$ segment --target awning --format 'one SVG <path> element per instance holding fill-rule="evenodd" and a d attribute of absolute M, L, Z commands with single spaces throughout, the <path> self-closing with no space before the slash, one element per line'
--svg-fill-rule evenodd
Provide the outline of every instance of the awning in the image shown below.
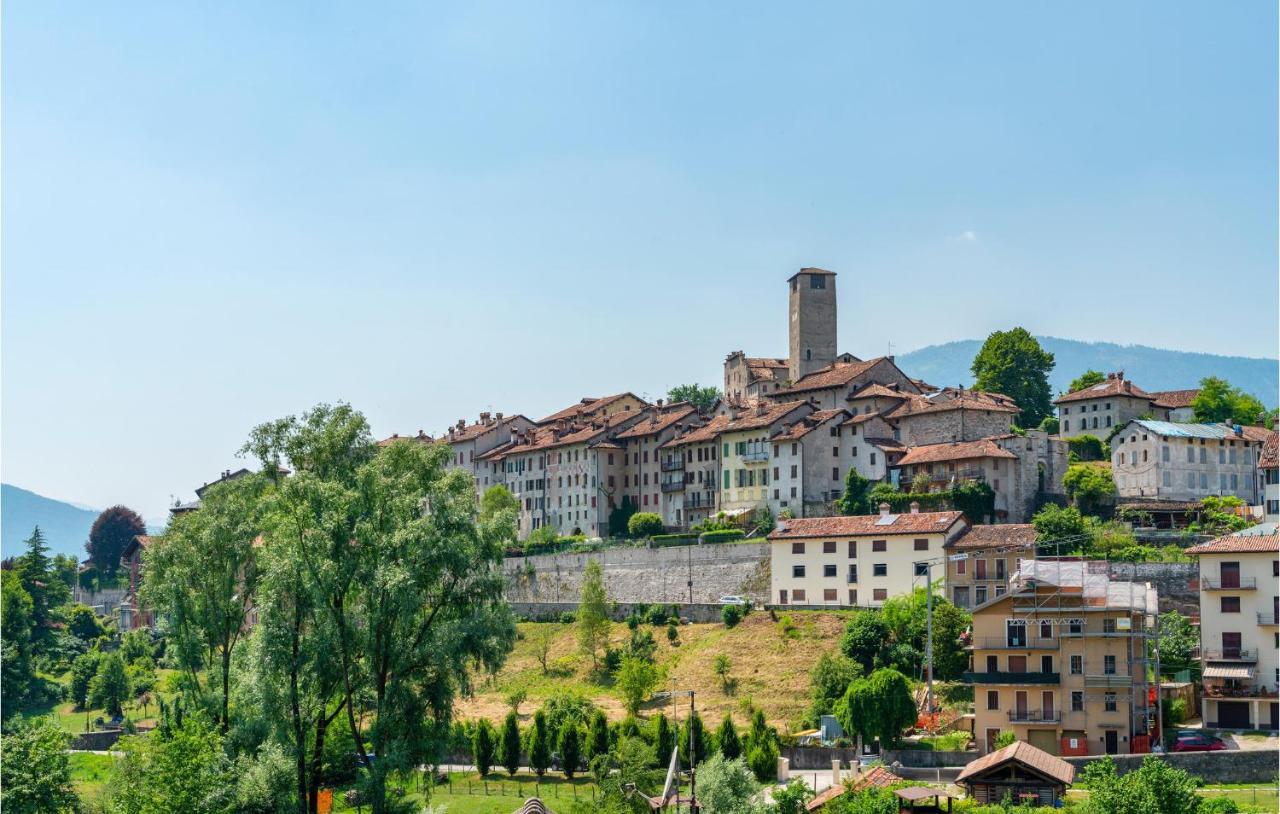
<path fill-rule="evenodd" d="M 1254 667 L 1250 665 L 1228 664 L 1210 664 L 1203 669 L 1202 678 L 1237 679 L 1252 679 L 1254 675 Z"/>

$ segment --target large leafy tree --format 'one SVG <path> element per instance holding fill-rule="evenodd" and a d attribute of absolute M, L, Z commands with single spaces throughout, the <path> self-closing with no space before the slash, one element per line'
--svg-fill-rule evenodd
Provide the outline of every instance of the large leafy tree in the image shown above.
<path fill-rule="evenodd" d="M 0 681 L 4 687 L 5 701 L 0 707 L 6 720 L 15 710 L 22 708 L 30 691 L 35 677 L 32 659 L 34 620 L 34 605 L 31 597 L 23 587 L 21 579 L 13 570 L 0 571 Z"/>
<path fill-rule="evenodd" d="M 593 669 L 598 668 L 600 650 L 607 642 L 610 625 L 608 614 L 607 599 L 602 566 L 598 560 L 592 558 L 585 568 L 580 591 L 580 600 L 577 615 L 577 630 L 580 649 L 592 659 Z"/>
<path fill-rule="evenodd" d="M 514 643 L 515 629 L 510 610 L 502 599 L 501 557 L 516 533 L 509 513 L 485 520 L 478 518 L 472 478 L 462 472 L 446 470 L 447 448 L 406 441 L 378 447 L 362 414 L 343 404 L 320 406 L 305 414 L 256 427 L 246 448 L 272 473 L 286 463 L 294 474 L 281 480 L 270 512 L 293 514 L 300 562 L 331 621 L 345 711 L 360 761 L 366 769 L 372 812 L 382 814 L 387 810 L 386 776 L 439 758 L 447 739 L 454 697 L 470 690 L 470 666 L 496 672 Z M 374 724 L 366 729 L 356 723 L 357 706 L 370 713 Z M 277 523 L 271 522 L 266 545 L 273 545 Z"/>
<path fill-rule="evenodd" d="M 971 368 L 977 390 L 1007 394 L 1016 402 L 1021 411 L 1017 419 L 1018 427 L 1033 428 L 1052 413 L 1051 392 L 1047 378 L 1054 366 L 1054 356 L 1042 348 L 1036 338 L 1023 328 L 1017 327 L 1007 331 L 998 331 L 989 335 L 973 362 Z"/>
<path fill-rule="evenodd" d="M 118 652 L 111 652 L 102 656 L 98 663 L 98 669 L 89 686 L 89 704 L 93 707 L 102 707 L 108 715 L 119 715 L 123 713 L 123 704 L 130 698 L 130 686 L 123 661 Z"/>
<path fill-rule="evenodd" d="M 120 559 L 124 550 L 137 536 L 146 534 L 146 526 L 140 515 L 128 507 L 117 505 L 104 510 L 97 518 L 91 527 L 86 547 L 89 557 L 89 562 L 108 575 L 114 575 L 120 566 Z"/>
<path fill-rule="evenodd" d="M 858 473 L 855 467 L 850 467 L 846 474 L 843 493 L 837 502 L 837 507 L 842 515 L 864 515 L 872 512 L 868 495 L 873 483 Z"/>
<path fill-rule="evenodd" d="M 235 779 L 217 731 L 206 723 L 202 715 L 185 715 L 181 722 L 170 722 L 150 735 L 122 738 L 116 748 L 122 754 L 111 776 L 110 793 L 113 811 L 122 814 L 230 814 L 234 809 Z"/>
<path fill-rule="evenodd" d="M 928 627 L 928 596 L 925 588 L 918 588 L 910 594 L 896 596 L 887 601 L 882 608 L 882 615 L 890 630 L 890 637 L 895 646 L 891 652 L 896 655 L 905 648 L 911 654 L 902 661 L 895 660 L 894 666 L 901 671 L 916 671 L 923 660 L 926 650 Z M 935 677 L 944 680 L 956 679 L 966 668 L 969 658 L 959 637 L 971 623 L 970 615 L 944 598 L 935 594 L 933 601 L 933 650 Z"/>
<path fill-rule="evenodd" d="M 1071 381 L 1067 389 L 1067 393 L 1073 393 L 1104 382 L 1106 378 L 1102 372 L 1090 369 L 1085 372 Z"/>
<path fill-rule="evenodd" d="M 78 811 L 80 806 L 72 784 L 67 749 L 69 737 L 51 717 L 9 726 L 0 740 L 3 759 L 0 763 L 0 805 L 7 814 L 55 814 Z"/>
<path fill-rule="evenodd" d="M 1195 420 L 1204 423 L 1230 422 L 1245 425 L 1261 424 L 1266 416 L 1266 409 L 1260 400 L 1236 387 L 1232 386 L 1229 381 L 1216 377 L 1207 377 L 1201 381 L 1199 392 L 1191 404 Z"/>
<path fill-rule="evenodd" d="M 842 635 L 840 646 L 843 653 L 849 658 L 861 666 L 865 673 L 869 673 L 884 664 L 889 645 L 889 629 L 879 610 L 863 610 L 855 613 L 848 622 Z"/>
<path fill-rule="evenodd" d="M 1113 502 L 1117 490 L 1109 467 L 1079 463 L 1069 465 L 1063 479 L 1063 485 L 1068 495 L 1084 515 L 1095 515 L 1104 503 Z"/>
<path fill-rule="evenodd" d="M 173 651 L 192 686 L 202 695 L 208 692 L 204 682 L 215 681 L 219 683 L 216 719 L 224 735 L 229 729 L 233 653 L 242 640 L 256 593 L 258 576 L 254 541 L 261 541 L 263 500 L 271 481 L 264 475 L 251 475 L 214 484 L 202 497 L 201 509 L 174 517 L 161 540 L 149 547 L 145 556 L 143 595 L 147 602 L 169 621 Z"/>
<path fill-rule="evenodd" d="M 1193 655 L 1199 644 L 1199 634 L 1188 617 L 1176 611 L 1170 611 L 1160 615 L 1159 622 L 1159 645 L 1162 671 L 1168 673 L 1176 672 L 1190 667 L 1198 662 Z"/>
<path fill-rule="evenodd" d="M 481 497 L 479 513 L 481 521 L 489 521 L 498 516 L 500 512 L 510 512 L 514 515 L 519 511 L 519 502 L 504 484 L 495 484 L 487 489 Z"/>
<path fill-rule="evenodd" d="M 699 410 L 704 411 L 708 410 L 720 395 L 718 389 L 712 386 L 704 387 L 694 383 L 675 386 L 668 391 L 668 397 L 671 402 L 679 402 L 686 401 Z"/>
<path fill-rule="evenodd" d="M 1068 546 L 1051 552 L 1055 554 L 1066 553 L 1083 544 L 1083 538 L 1088 529 L 1085 519 L 1076 507 L 1062 507 L 1050 503 L 1041 508 L 1032 518 L 1032 523 L 1036 531 L 1037 539 L 1052 542 L 1067 540 L 1073 540 Z"/>
<path fill-rule="evenodd" d="M 903 730 L 916 721 L 916 710 L 907 678 L 898 671 L 891 669 L 881 669 L 854 683 L 836 707 L 836 716 L 847 732 L 855 733 L 861 739 L 877 739 L 886 748 L 894 745 L 900 738 Z"/>
<path fill-rule="evenodd" d="M 822 654 L 810 672 L 810 696 L 809 720 L 812 725 L 816 726 L 821 715 L 833 713 L 836 702 L 845 695 L 850 685 L 865 674 L 862 665 L 840 652 L 827 652 Z"/>

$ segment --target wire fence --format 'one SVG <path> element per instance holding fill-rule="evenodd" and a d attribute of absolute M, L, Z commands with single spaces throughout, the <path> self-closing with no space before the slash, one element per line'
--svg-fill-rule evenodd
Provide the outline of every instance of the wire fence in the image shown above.
<path fill-rule="evenodd" d="M 1226 788 L 1204 788 L 1199 790 L 1201 795 L 1207 799 L 1226 798 L 1243 807 L 1247 806 L 1249 810 L 1272 812 L 1280 811 L 1280 786 L 1274 787 L 1264 787 Z"/>

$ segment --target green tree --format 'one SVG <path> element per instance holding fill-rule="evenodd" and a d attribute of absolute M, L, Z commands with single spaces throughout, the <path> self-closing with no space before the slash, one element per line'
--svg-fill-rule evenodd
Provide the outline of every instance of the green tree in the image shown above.
<path fill-rule="evenodd" d="M 1227 380 L 1216 377 L 1207 377 L 1200 382 L 1200 390 L 1191 405 L 1195 421 L 1202 423 L 1218 423 L 1223 422 L 1250 425 L 1262 424 L 1267 412 L 1263 404 L 1255 397 L 1230 384 Z"/>
<path fill-rule="evenodd" d="M 599 668 L 599 651 L 607 642 L 609 630 L 611 624 L 608 616 L 607 597 L 604 581 L 603 568 L 598 560 L 590 559 L 585 569 L 580 591 L 579 607 L 577 613 L 577 628 L 578 640 L 581 651 L 592 659 L 593 670 Z"/>
<path fill-rule="evenodd" d="M 21 579 L 13 570 L 0 571 L 0 682 L 4 687 L 5 701 L 0 707 L 6 720 L 15 711 L 22 708 L 36 680 L 32 659 L 34 612 L 32 599 L 22 585 Z"/>
<path fill-rule="evenodd" d="M 1068 495 L 1084 515 L 1096 514 L 1102 505 L 1113 501 L 1116 494 L 1114 482 L 1109 468 L 1085 464 L 1070 464 L 1063 479 L 1063 485 Z"/>
<path fill-rule="evenodd" d="M 579 727 L 575 721 L 566 721 L 559 734 L 558 744 L 562 769 L 566 778 L 571 779 L 578 769 L 582 762 L 581 743 L 581 737 Z"/>
<path fill-rule="evenodd" d="M 123 713 L 123 703 L 131 698 L 130 687 L 123 660 L 117 652 L 103 654 L 99 661 L 97 673 L 91 681 L 89 687 L 89 704 L 93 707 L 101 707 L 110 715 L 118 715 Z"/>
<path fill-rule="evenodd" d="M 871 506 L 869 502 L 868 494 L 872 486 L 872 482 L 858 473 L 855 467 L 850 467 L 846 473 L 843 492 L 837 503 L 837 508 L 842 515 L 866 515 L 871 513 Z"/>
<path fill-rule="evenodd" d="M 495 738 L 492 726 L 487 719 L 482 718 L 477 722 L 472 737 L 472 757 L 478 773 L 482 777 L 488 774 L 493 766 L 496 750 Z"/>
<path fill-rule="evenodd" d="M 655 765 L 659 767 L 665 767 L 668 763 L 670 756 L 675 745 L 675 735 L 667 718 L 661 713 L 657 713 L 652 720 L 653 735 L 651 739 L 654 745 L 655 757 Z"/>
<path fill-rule="evenodd" d="M 697 776 L 698 801 L 704 814 L 753 814 L 760 808 L 753 800 L 761 788 L 745 761 L 740 758 L 731 760 L 717 754 L 698 767 Z"/>
<path fill-rule="evenodd" d="M 923 662 L 928 638 L 928 594 L 923 587 L 889 599 L 879 611 L 889 629 L 889 637 L 895 646 L 890 651 L 892 660 L 899 671 L 915 673 Z M 936 678 L 946 681 L 958 678 L 968 667 L 969 655 L 959 638 L 973 621 L 969 614 L 935 593 L 933 600 L 933 665 Z M 904 657 L 898 650 L 904 646 L 910 652 Z"/>
<path fill-rule="evenodd" d="M 109 577 L 113 577 L 121 564 L 120 560 L 124 550 L 136 537 L 147 533 L 145 524 L 140 515 L 127 507 L 119 505 L 108 508 L 100 513 L 91 527 L 86 547 L 89 557 L 88 561 Z"/>
<path fill-rule="evenodd" d="M 862 665 L 838 651 L 823 653 L 810 671 L 810 703 L 807 720 L 816 727 L 820 718 L 823 714 L 832 714 L 837 701 L 844 696 L 850 685 L 864 675 Z"/>
<path fill-rule="evenodd" d="M 845 696 L 836 706 L 836 717 L 847 732 L 854 733 L 861 739 L 877 739 L 885 749 L 896 744 L 905 728 L 916 721 L 916 710 L 907 678 L 896 670 L 881 669 L 851 685 Z"/>
<path fill-rule="evenodd" d="M 674 403 L 687 402 L 698 410 L 704 412 L 710 409 L 716 399 L 720 397 L 720 392 L 713 386 L 702 387 L 695 383 L 674 386 L 667 393 L 669 401 Z"/>
<path fill-rule="evenodd" d="M 1199 645 L 1199 633 L 1188 617 L 1176 611 L 1169 611 L 1159 616 L 1159 646 L 1162 672 L 1167 674 L 1186 669 L 1198 664 L 1198 660 L 1194 658 L 1194 654 Z"/>
<path fill-rule="evenodd" d="M 1005 730 L 999 732 L 993 742 L 992 749 L 999 749 L 1010 745 L 1018 740 L 1015 732 L 1011 730 Z"/>
<path fill-rule="evenodd" d="M 1060 428 L 1060 423 L 1058 418 L 1054 416 L 1046 416 L 1039 425 L 1039 429 L 1051 435 L 1055 435 L 1059 434 Z"/>
<path fill-rule="evenodd" d="M 69 600 L 70 592 L 62 581 L 57 579 L 48 552 L 48 546 L 41 529 L 37 526 L 30 537 L 25 541 L 26 550 L 14 565 L 23 589 L 30 597 L 32 602 L 31 619 L 31 654 L 35 656 L 43 654 L 53 647 L 53 636 L 58 608 Z"/>
<path fill-rule="evenodd" d="M 781 789 L 775 789 L 772 796 L 773 800 L 773 814 L 805 814 L 807 802 L 814 797 L 814 792 L 804 780 L 793 780 Z"/>
<path fill-rule="evenodd" d="M 879 610 L 862 610 L 854 613 L 847 623 L 841 638 L 840 647 L 845 656 L 857 663 L 866 674 L 884 664 L 889 645 L 890 631 Z"/>
<path fill-rule="evenodd" d="M 490 521 L 497 517 L 500 512 L 509 512 L 516 515 L 519 510 L 519 502 L 504 484 L 495 484 L 487 489 L 481 497 L 479 515 L 482 522 Z"/>
<path fill-rule="evenodd" d="M 90 607 L 82 604 L 73 605 L 68 614 L 68 630 L 75 636 L 84 641 L 92 641 L 102 634 L 102 628 L 98 621 L 97 616 Z"/>
<path fill-rule="evenodd" d="M 681 728 L 679 743 L 682 755 L 682 761 L 687 768 L 689 764 L 689 752 L 691 742 L 695 761 L 699 764 L 704 762 L 710 750 L 707 735 L 700 715 L 695 712 L 686 718 Z"/>
<path fill-rule="evenodd" d="M 615 682 L 623 697 L 624 708 L 633 716 L 649 695 L 658 680 L 656 670 L 651 662 L 630 656 L 623 658 Z"/>
<path fill-rule="evenodd" d="M 734 760 L 742 755 L 742 744 L 737 732 L 730 714 L 726 713 L 716 734 L 717 750 L 727 760 Z"/>
<path fill-rule="evenodd" d="M 971 368 L 977 390 L 1002 393 L 1012 398 L 1021 411 L 1015 422 L 1022 428 L 1036 427 L 1044 418 L 1052 414 L 1051 395 L 1048 377 L 1054 366 L 1054 355 L 1043 350 L 1036 338 L 1020 326 L 1007 331 L 998 331 L 989 335 L 973 362 Z"/>
<path fill-rule="evenodd" d="M 70 738 L 51 717 L 29 721 L 20 721 L 7 727 L 0 740 L 4 760 L 0 762 L 0 805 L 7 814 L 50 814 L 79 811 L 78 799 L 72 784 L 67 749 Z"/>
<path fill-rule="evenodd" d="M 1200 780 L 1184 771 L 1173 767 L 1159 756 L 1147 755 L 1139 769 L 1122 776 L 1117 775 L 1115 764 L 1109 756 L 1089 764 L 1082 770 L 1080 783 L 1090 791 L 1086 811 L 1100 813 L 1107 812 L 1153 814 L 1197 814 L 1202 808 L 1204 801 L 1197 792 Z"/>
<path fill-rule="evenodd" d="M 386 778 L 390 772 L 406 771 L 440 755 L 448 736 L 453 698 L 469 689 L 472 668 L 495 673 L 514 644 L 515 630 L 509 606 L 502 599 L 501 557 L 516 535 L 509 518 L 478 521 L 473 479 L 463 472 L 446 470 L 448 448 L 405 440 L 380 447 L 373 439 L 365 418 L 347 405 L 321 405 L 303 416 L 287 418 L 256 427 L 245 450 L 258 458 L 274 484 L 273 513 L 290 512 L 301 563 L 333 630 L 345 712 L 364 771 L 373 814 L 384 814 L 387 808 Z M 363 707 L 377 724 L 367 729 L 356 724 L 356 712 Z M 275 475 L 286 462 L 293 475 L 279 479 Z M 272 522 L 266 546 L 272 545 L 277 524 Z"/>
<path fill-rule="evenodd" d="M 72 662 L 68 689 L 71 700 L 75 703 L 76 707 L 82 709 L 87 708 L 88 704 L 90 685 L 93 679 L 97 675 L 102 654 L 96 650 L 91 650 L 76 657 Z"/>
<path fill-rule="evenodd" d="M 590 722 L 587 755 L 589 761 L 608 753 L 610 746 L 609 730 L 607 719 L 602 710 L 596 709 L 592 715 Z"/>
<path fill-rule="evenodd" d="M 662 533 L 663 529 L 662 519 L 658 514 L 650 512 L 639 512 L 632 515 L 628 521 L 628 534 L 634 538 L 650 537 Z"/>
<path fill-rule="evenodd" d="M 518 723 L 518 717 L 516 712 L 512 711 L 507 715 L 503 725 L 502 738 L 502 749 L 501 758 L 503 767 L 508 771 L 509 775 L 514 776 L 519 769 L 521 754 L 521 738 Z"/>
<path fill-rule="evenodd" d="M 529 731 L 529 739 L 528 750 L 530 765 L 538 777 L 542 777 L 551 763 L 551 750 L 550 733 L 548 728 L 546 715 L 541 709 L 534 714 L 533 724 Z"/>
<path fill-rule="evenodd" d="M 1086 523 L 1079 510 L 1074 507 L 1061 507 L 1050 503 L 1041 508 L 1032 518 L 1032 523 L 1036 531 L 1037 539 L 1047 541 L 1057 541 L 1083 537 L 1087 531 Z M 1070 549 L 1064 549 L 1053 553 L 1067 553 Z"/>
<path fill-rule="evenodd" d="M 1104 382 L 1106 381 L 1106 376 L 1101 372 L 1091 369 L 1072 380 L 1067 389 L 1066 393 L 1074 393 Z"/>
<path fill-rule="evenodd" d="M 117 814 L 230 814 L 234 809 L 235 782 L 219 736 L 199 715 L 186 715 L 180 724 L 172 724 L 163 732 L 122 738 L 115 747 L 121 754 L 110 776 L 109 785 L 112 810 Z"/>
<path fill-rule="evenodd" d="M 1197 533 L 1219 535 L 1241 530 L 1249 526 L 1251 521 L 1236 514 L 1236 510 L 1245 505 L 1243 500 L 1234 496 L 1211 496 L 1201 499 L 1201 504 L 1196 521 L 1189 525 L 1188 530 Z"/>

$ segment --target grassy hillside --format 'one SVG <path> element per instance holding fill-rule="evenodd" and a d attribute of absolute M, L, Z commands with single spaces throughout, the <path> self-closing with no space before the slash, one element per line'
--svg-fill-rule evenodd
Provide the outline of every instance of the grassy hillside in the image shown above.
<path fill-rule="evenodd" d="M 754 612 L 735 628 L 727 629 L 721 624 L 693 624 L 681 626 L 677 645 L 667 643 L 664 627 L 651 628 L 658 645 L 654 660 L 663 678 L 661 690 L 671 686 L 698 691 L 697 706 L 705 722 L 717 726 L 725 712 L 733 711 L 736 721 L 745 722 L 745 708 L 750 702 L 764 709 L 769 722 L 783 731 L 797 730 L 808 703 L 810 669 L 822 653 L 837 646 L 846 615 L 833 612 L 793 612 L 773 621 L 766 612 Z M 520 637 L 504 668 L 492 680 L 478 675 L 476 697 L 458 703 L 458 712 L 463 718 L 485 717 L 498 722 L 507 714 L 507 695 L 523 687 L 529 696 L 519 710 L 525 719 L 552 693 L 565 688 L 586 694 L 614 720 L 625 716 L 620 696 L 607 682 L 593 679 L 590 660 L 578 652 L 573 624 L 523 623 L 519 625 Z M 731 662 L 730 678 L 737 684 L 726 692 L 712 666 L 718 654 L 726 654 Z M 610 636 L 614 646 L 621 646 L 631 634 L 625 624 L 615 623 Z M 549 636 L 548 673 L 544 673 L 538 657 L 539 643 L 544 632 Z M 660 704 L 650 704 L 642 713 L 658 709 Z"/>

